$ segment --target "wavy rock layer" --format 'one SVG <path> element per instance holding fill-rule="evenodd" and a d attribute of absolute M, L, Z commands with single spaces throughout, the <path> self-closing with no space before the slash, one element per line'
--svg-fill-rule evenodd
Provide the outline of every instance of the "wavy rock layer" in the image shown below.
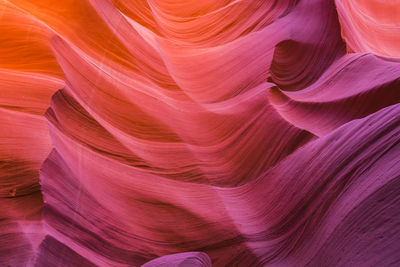
<path fill-rule="evenodd" d="M 0 264 L 15 266 L 290 266 L 391 266 L 400 262 L 400 84 L 400 70 L 397 5 L 379 1 L 311 0 L 249 1 L 73 0 L 51 1 L 9 0 L 0 4 L 0 27 L 5 34 L 0 37 L 0 122 L 5 126 L 0 131 L 0 206 L 4 212 L 0 216 Z"/>

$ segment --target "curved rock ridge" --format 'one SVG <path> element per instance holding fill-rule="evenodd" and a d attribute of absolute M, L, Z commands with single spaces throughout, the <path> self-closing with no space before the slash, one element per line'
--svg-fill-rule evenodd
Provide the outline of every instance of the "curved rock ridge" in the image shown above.
<path fill-rule="evenodd" d="M 397 266 L 400 261 L 400 63 L 398 1 L 294 0 L 81 0 L 39 1 L 9 0 L 0 3 L 0 72 L 0 266 L 380 266 Z"/>
<path fill-rule="evenodd" d="M 373 0 L 357 0 L 353 1 L 345 0 L 335 0 L 337 7 L 340 22 L 342 25 L 342 35 L 348 46 L 348 51 L 359 52 L 372 52 L 381 55 L 387 56 L 400 57 L 400 0 L 391 1 Z"/>

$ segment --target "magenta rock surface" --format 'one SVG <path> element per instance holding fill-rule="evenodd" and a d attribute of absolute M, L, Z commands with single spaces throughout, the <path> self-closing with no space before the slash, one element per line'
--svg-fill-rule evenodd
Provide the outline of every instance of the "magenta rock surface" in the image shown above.
<path fill-rule="evenodd" d="M 51 1 L 7 0 L 0 5 L 0 58 L 0 266 L 144 266 L 203 266 L 400 266 L 400 32 L 399 1 L 357 0 L 234 0 L 69 0 Z"/>

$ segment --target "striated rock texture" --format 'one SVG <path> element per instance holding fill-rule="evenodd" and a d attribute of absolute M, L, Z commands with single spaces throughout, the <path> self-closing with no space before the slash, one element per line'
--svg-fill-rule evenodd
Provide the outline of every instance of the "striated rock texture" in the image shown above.
<path fill-rule="evenodd" d="M 400 259 L 400 1 L 376 0 L 45 0 L 2 0 L 0 7 L 0 266 L 274 266 L 399 266 Z"/>

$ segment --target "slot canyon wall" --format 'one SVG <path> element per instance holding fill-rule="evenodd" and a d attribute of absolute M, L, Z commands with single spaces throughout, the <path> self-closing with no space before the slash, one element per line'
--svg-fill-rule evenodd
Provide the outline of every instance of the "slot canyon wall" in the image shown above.
<path fill-rule="evenodd" d="M 1 0 L 0 8 L 0 266 L 338 266 L 400 266 L 400 0 L 394 0 L 22 0 Z"/>

